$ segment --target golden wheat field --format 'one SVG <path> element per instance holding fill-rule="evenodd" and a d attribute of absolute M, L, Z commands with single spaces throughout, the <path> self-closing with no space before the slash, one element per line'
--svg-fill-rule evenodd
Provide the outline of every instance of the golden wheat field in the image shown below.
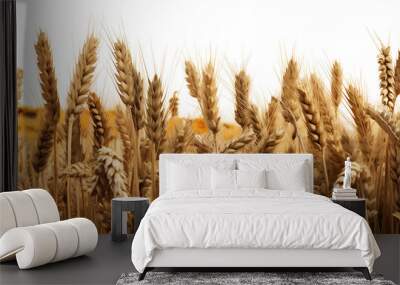
<path fill-rule="evenodd" d="M 202 116 L 198 118 L 187 118 L 179 115 L 179 93 L 166 94 L 159 73 L 147 78 L 140 71 L 125 41 L 117 40 L 111 44 L 115 83 L 121 102 L 120 106 L 106 110 L 102 103 L 102 95 L 92 91 L 99 39 L 93 34 L 89 35 L 82 47 L 74 69 L 67 95 L 68 101 L 64 108 L 60 103 L 51 46 L 45 33 L 39 32 L 35 47 L 41 91 L 45 104 L 39 108 L 20 106 L 18 127 L 19 139 L 19 188 L 40 187 L 47 189 L 54 196 L 63 218 L 82 216 L 91 219 L 102 233 L 110 231 L 111 199 L 116 196 L 145 196 L 153 200 L 158 196 L 158 156 L 162 152 L 181 153 L 271 153 L 275 152 L 313 153 L 315 161 L 314 177 L 315 192 L 330 197 L 332 186 L 343 179 L 343 162 L 348 155 L 354 160 L 352 182 L 360 197 L 366 197 L 368 221 L 374 232 L 400 233 L 400 113 L 395 106 L 397 96 L 400 92 L 400 51 L 393 63 L 390 46 L 382 46 L 377 57 L 376 73 L 380 80 L 380 104 L 376 106 L 369 105 L 357 83 L 346 84 L 340 62 L 331 63 L 330 86 L 326 85 L 317 73 L 304 74 L 300 72 L 300 65 L 294 57 L 290 59 L 281 76 L 281 92 L 262 105 L 251 103 L 251 76 L 243 69 L 234 75 L 235 123 L 226 123 L 221 121 L 218 103 L 217 71 L 212 60 L 202 66 L 197 66 L 189 58 L 181 68 L 185 70 L 187 87 L 191 96 L 197 100 Z M 343 120 L 339 106 L 345 106 L 351 114 L 352 123 Z M 17 96 L 22 97 L 23 71 L 19 70 Z"/>

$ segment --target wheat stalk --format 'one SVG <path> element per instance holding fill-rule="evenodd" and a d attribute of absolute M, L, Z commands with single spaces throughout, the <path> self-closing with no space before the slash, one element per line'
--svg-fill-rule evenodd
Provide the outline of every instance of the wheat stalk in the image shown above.
<path fill-rule="evenodd" d="M 86 181 L 87 179 L 92 177 L 92 166 L 87 163 L 83 162 L 78 162 L 71 165 L 70 169 L 66 169 L 60 174 L 65 179 L 69 179 L 73 178 L 78 181 L 79 185 L 78 188 L 86 190 L 90 186 Z M 87 201 L 86 201 L 84 193 L 83 193 L 77 189 L 75 193 L 75 197 L 77 213 L 76 213 L 78 217 L 81 216 L 81 208 L 85 213 L 85 206 Z"/>
<path fill-rule="evenodd" d="M 394 74 L 391 55 L 390 54 L 390 47 L 381 47 L 380 53 L 378 57 L 379 70 L 380 86 L 380 92 L 382 103 L 389 112 L 392 113 L 394 109 L 396 97 L 395 90 L 395 86 Z"/>
<path fill-rule="evenodd" d="M 172 117 L 174 117 L 178 116 L 179 106 L 179 100 L 178 93 L 176 90 L 173 94 L 173 95 L 169 100 L 168 110 L 168 114 Z"/>
<path fill-rule="evenodd" d="M 298 64 L 294 58 L 291 58 L 289 61 L 285 71 L 283 75 L 282 82 L 281 99 L 287 107 L 294 115 L 297 121 L 299 119 L 301 114 L 300 107 L 298 103 L 297 96 L 298 96 L 297 91 L 299 76 L 299 68 Z"/>
<path fill-rule="evenodd" d="M 335 61 L 332 65 L 331 70 L 331 96 L 336 116 L 337 116 L 339 106 L 342 100 L 343 78 L 343 73 L 342 68 L 339 62 Z"/>
<path fill-rule="evenodd" d="M 267 134 L 269 134 L 273 132 L 276 129 L 277 125 L 277 118 L 278 114 L 279 104 L 278 100 L 274 97 L 272 97 L 267 109 L 265 113 L 264 120 L 265 127 Z"/>
<path fill-rule="evenodd" d="M 253 104 L 250 104 L 249 113 L 248 111 L 249 116 L 250 124 L 254 133 L 256 137 L 256 142 L 260 141 L 262 136 L 262 132 L 263 128 L 259 110 L 257 106 Z"/>
<path fill-rule="evenodd" d="M 121 139 L 123 147 L 123 157 L 124 169 L 127 175 L 129 176 L 131 166 L 132 152 L 132 146 L 131 137 L 128 130 L 128 125 L 125 118 L 123 110 L 118 106 L 117 105 L 116 112 L 116 123 L 117 129 Z"/>
<path fill-rule="evenodd" d="M 395 95 L 398 96 L 400 95 L 400 51 L 399 49 L 398 54 L 395 67 L 395 72 L 394 76 L 395 84 Z"/>
<path fill-rule="evenodd" d="M 389 138 L 394 142 L 392 143 L 399 145 L 400 147 L 400 131 L 396 128 L 395 123 L 391 118 L 390 114 L 389 114 L 385 112 L 380 113 L 375 110 L 372 107 L 368 106 L 365 109 L 368 116 L 376 122 L 381 128 L 384 132 L 388 134 Z"/>
<path fill-rule="evenodd" d="M 193 62 L 189 61 L 185 61 L 185 69 L 187 86 L 192 97 L 198 99 L 200 96 L 201 80 L 199 72 Z"/>
<path fill-rule="evenodd" d="M 92 84 L 97 58 L 98 40 L 92 33 L 86 40 L 76 63 L 68 94 L 67 107 L 65 118 L 65 124 L 67 140 L 67 167 L 70 168 L 72 163 L 72 141 L 74 141 L 75 145 L 73 149 L 80 154 L 80 145 L 79 124 L 74 124 L 75 120 L 78 119 L 80 114 L 84 109 L 86 105 L 91 84 Z M 67 205 L 68 217 L 71 218 L 71 204 L 70 185 L 70 181 L 67 177 Z"/>
<path fill-rule="evenodd" d="M 389 150 L 389 160 L 390 176 L 392 181 L 393 187 L 393 189 L 395 193 L 400 191 L 400 146 L 393 145 L 393 143 L 391 143 Z M 400 193 L 397 194 L 400 195 Z"/>
<path fill-rule="evenodd" d="M 243 69 L 235 75 L 235 81 L 234 85 L 235 93 L 235 120 L 243 129 L 247 128 L 250 124 L 250 105 L 249 100 L 250 92 L 250 78 Z"/>
<path fill-rule="evenodd" d="M 16 93 L 17 101 L 19 101 L 22 99 L 24 91 L 24 73 L 23 69 L 19 68 L 17 68 L 16 77 Z"/>

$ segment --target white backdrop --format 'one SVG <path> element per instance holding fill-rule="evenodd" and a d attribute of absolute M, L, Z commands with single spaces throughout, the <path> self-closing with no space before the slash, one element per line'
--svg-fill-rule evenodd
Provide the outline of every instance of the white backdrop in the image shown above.
<path fill-rule="evenodd" d="M 377 35 L 385 44 L 390 43 L 395 57 L 400 44 L 400 0 L 374 0 L 298 1 L 282 0 L 278 1 L 246 0 L 112 0 L 17 0 L 18 28 L 18 64 L 25 69 L 25 104 L 37 105 L 42 104 L 35 61 L 34 44 L 40 28 L 47 33 L 52 44 L 60 94 L 64 103 L 76 58 L 87 34 L 93 30 L 101 39 L 101 45 L 94 89 L 101 95 L 108 106 L 119 102 L 112 79 L 112 59 L 110 49 L 110 40 L 121 35 L 126 38 L 132 49 L 133 54 L 139 58 L 139 46 L 143 52 L 143 58 L 151 76 L 154 71 L 161 72 L 170 93 L 175 89 L 181 92 L 181 114 L 194 116 L 199 113 L 196 102 L 188 95 L 184 80 L 184 58 L 191 58 L 198 63 L 205 63 L 210 56 L 216 58 L 220 79 L 220 110 L 225 120 L 233 120 L 233 98 L 231 93 L 233 72 L 245 65 L 253 80 L 252 101 L 261 103 L 279 92 L 280 75 L 288 58 L 294 53 L 301 63 L 302 71 L 316 71 L 328 79 L 330 63 L 336 58 L 342 63 L 347 80 L 360 83 L 372 103 L 379 99 L 378 77 L 376 59 L 378 48 Z"/>

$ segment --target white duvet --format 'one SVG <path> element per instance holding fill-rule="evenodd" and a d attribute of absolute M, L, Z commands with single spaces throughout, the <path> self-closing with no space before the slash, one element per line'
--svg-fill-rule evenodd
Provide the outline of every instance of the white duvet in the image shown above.
<path fill-rule="evenodd" d="M 337 249 L 359 249 L 367 267 L 372 271 L 374 260 L 380 255 L 380 251 L 373 236 L 369 226 L 365 219 L 354 213 L 332 202 L 326 197 L 305 192 L 256 189 L 241 190 L 239 191 L 220 191 L 212 193 L 195 191 L 173 192 L 165 194 L 154 201 L 140 224 L 133 241 L 132 248 L 132 261 L 136 269 L 141 273 L 151 260 L 155 249 L 176 248 L 244 248 Z"/>

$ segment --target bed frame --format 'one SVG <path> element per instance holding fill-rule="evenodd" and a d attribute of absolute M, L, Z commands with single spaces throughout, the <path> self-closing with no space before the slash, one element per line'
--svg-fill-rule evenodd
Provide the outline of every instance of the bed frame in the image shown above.
<path fill-rule="evenodd" d="M 216 268 L 229 268 L 235 271 L 245 271 L 250 269 L 281 268 L 352 268 L 362 272 L 367 281 L 372 279 L 359 250 L 340 250 L 318 249 L 266 249 L 230 248 L 218 249 L 212 248 L 208 249 L 186 248 L 171 248 L 169 249 L 156 250 L 152 260 L 145 269 L 139 276 L 139 280 L 143 280 L 147 272 L 156 268 Z M 166 192 L 165 186 L 168 178 L 167 173 L 167 162 L 175 160 L 186 160 L 202 162 L 210 164 L 219 160 L 230 160 L 234 161 L 238 159 L 259 159 L 272 161 L 276 160 L 299 161 L 305 161 L 309 169 L 309 186 L 306 191 L 313 192 L 313 156 L 310 154 L 200 154 L 160 154 L 160 196 Z"/>

